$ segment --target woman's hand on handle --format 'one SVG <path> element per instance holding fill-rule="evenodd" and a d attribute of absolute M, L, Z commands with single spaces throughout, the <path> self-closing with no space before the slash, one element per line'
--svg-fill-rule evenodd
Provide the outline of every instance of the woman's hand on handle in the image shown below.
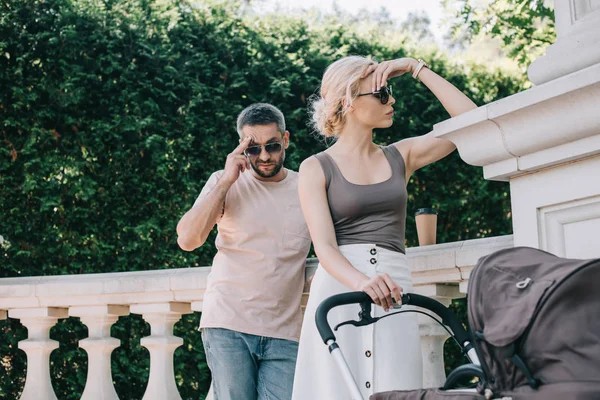
<path fill-rule="evenodd" d="M 402 288 L 397 285 L 388 275 L 384 273 L 373 277 L 364 281 L 359 288 L 359 290 L 363 291 L 369 295 L 377 305 L 382 306 L 386 312 L 393 306 L 392 297 L 395 299 L 398 304 L 402 304 Z"/>

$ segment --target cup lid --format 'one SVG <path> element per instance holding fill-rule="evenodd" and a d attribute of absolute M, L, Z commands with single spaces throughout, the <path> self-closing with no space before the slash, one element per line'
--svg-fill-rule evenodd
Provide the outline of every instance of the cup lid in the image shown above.
<path fill-rule="evenodd" d="M 432 214 L 436 215 L 438 214 L 437 210 L 436 210 L 432 208 L 420 208 L 415 212 L 415 216 L 423 214 Z"/>

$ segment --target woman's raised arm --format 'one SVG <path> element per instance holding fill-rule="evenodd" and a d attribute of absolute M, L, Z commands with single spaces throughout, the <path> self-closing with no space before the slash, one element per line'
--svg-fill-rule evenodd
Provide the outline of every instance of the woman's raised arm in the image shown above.
<path fill-rule="evenodd" d="M 405 160 L 407 181 L 412 173 L 418 169 L 443 158 L 456 149 L 454 144 L 446 140 L 436 138 L 432 132 L 421 136 L 401 140 L 395 144 Z M 418 79 L 429 88 L 452 118 L 477 107 L 475 103 L 448 81 L 426 67 L 421 67 L 418 72 Z M 362 77 L 370 76 L 374 90 L 378 90 L 382 86 L 388 85 L 386 80 L 409 73 L 412 74 L 418 66 L 418 61 L 411 58 L 401 58 L 382 62 L 368 68 Z M 402 94 L 409 97 L 411 94 Z"/>
<path fill-rule="evenodd" d="M 395 144 L 405 159 L 407 178 L 415 171 L 429 164 L 444 158 L 456 149 L 455 145 L 451 142 L 444 139 L 436 138 L 431 132 L 421 136 L 405 139 Z M 428 68 L 422 68 L 419 72 L 418 77 L 422 83 L 426 85 L 437 98 L 452 118 L 453 117 L 477 108 L 476 104 L 462 92 L 449 82 Z M 413 69 L 417 66 L 413 63 Z"/>

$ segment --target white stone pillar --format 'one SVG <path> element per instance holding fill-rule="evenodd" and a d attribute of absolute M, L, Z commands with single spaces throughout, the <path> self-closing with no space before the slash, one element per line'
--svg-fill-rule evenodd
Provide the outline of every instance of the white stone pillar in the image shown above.
<path fill-rule="evenodd" d="M 423 361 L 423 384 L 425 388 L 440 387 L 444 384 L 446 378 L 444 364 L 444 343 L 449 337 L 446 331 L 435 322 L 433 320 L 427 321 L 430 318 L 419 315 L 420 324 L 419 324 L 421 339 L 421 345 Z"/>
<path fill-rule="evenodd" d="M 209 390 L 205 399 L 206 400 L 212 400 L 214 399 L 213 392 L 213 386 L 211 381 L 211 384 L 209 388 Z"/>
<path fill-rule="evenodd" d="M 423 383 L 425 388 L 440 387 L 444 384 L 446 378 L 444 364 L 444 343 L 449 337 L 448 333 L 434 320 L 423 315 L 419 315 L 419 323 L 423 363 Z M 434 299 L 447 306 L 451 303 L 452 299 L 464 297 L 465 296 L 458 291 L 458 285 L 431 284 L 433 285 L 414 286 L 415 293 L 423 295 Z M 441 320 L 439 316 L 432 314 L 436 319 Z M 419 310 L 426 312 L 426 310 Z"/>
<path fill-rule="evenodd" d="M 86 385 L 81 400 L 119 400 L 113 384 L 111 369 L 111 352 L 120 345 L 120 341 L 110 336 L 111 326 L 117 321 L 119 316 L 129 315 L 129 306 L 111 305 L 101 305 L 99 306 L 78 306 L 69 308 L 69 315 L 79 317 L 81 321 L 88 329 L 88 338 L 80 341 L 78 345 L 88 353 L 88 371 Z"/>
<path fill-rule="evenodd" d="M 49 366 L 49 357 L 52 351 L 59 347 L 59 342 L 49 339 L 49 332 L 59 319 L 66 318 L 68 313 L 66 308 L 39 307 L 41 308 L 34 308 L 12 309 L 8 311 L 11 318 L 20 319 L 20 322 L 28 329 L 28 339 L 19 342 L 19 348 L 23 350 L 27 356 L 27 369 L 25 386 L 22 394 L 19 400 L 56 400 L 57 398 L 52 387 Z"/>
<path fill-rule="evenodd" d="M 463 114 L 434 126 L 435 136 L 455 142 L 463 161 L 473 165 L 482 166 L 485 179 L 510 181 L 510 185 L 514 239 L 514 246 L 527 246 L 541 249 L 562 257 L 583 259 L 600 257 L 597 234 L 600 229 L 600 135 L 600 62 L 585 68 Z M 594 29 L 600 30 L 600 20 Z M 595 48 L 600 52 L 600 44 Z"/>
<path fill-rule="evenodd" d="M 142 339 L 140 344 L 150 351 L 150 375 L 148 385 L 142 400 L 181 400 L 174 378 L 173 357 L 175 349 L 183 344 L 183 339 L 172 335 L 174 324 L 180 320 L 182 314 L 188 314 L 192 312 L 189 303 L 169 302 L 168 303 L 140 304 L 130 305 L 131 313 L 142 314 L 144 320 L 151 325 L 151 335 Z"/>
<path fill-rule="evenodd" d="M 546 49 L 546 55 L 534 61 L 528 69 L 528 74 L 531 81 L 538 85 L 596 64 L 600 63 L 600 14 L 600 0 L 556 0 L 554 4 L 555 12 L 555 22 L 557 33 L 557 41 Z"/>
<path fill-rule="evenodd" d="M 586 259 L 600 257 L 599 235 L 600 229 L 600 156 L 565 164 L 559 168 L 546 169 L 533 174 L 511 178 L 511 197 L 515 245 L 539 248 L 561 257 Z"/>

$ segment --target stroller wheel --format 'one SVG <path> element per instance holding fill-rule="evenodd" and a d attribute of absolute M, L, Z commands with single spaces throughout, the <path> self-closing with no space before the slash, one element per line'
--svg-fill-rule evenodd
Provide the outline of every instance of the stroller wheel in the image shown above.
<path fill-rule="evenodd" d="M 470 378 L 477 377 L 481 382 L 485 382 L 485 377 L 482 369 L 480 366 L 470 363 L 472 364 L 468 364 L 460 366 L 455 369 L 449 374 L 443 387 L 443 390 L 455 389 L 460 382 L 466 378 Z"/>

